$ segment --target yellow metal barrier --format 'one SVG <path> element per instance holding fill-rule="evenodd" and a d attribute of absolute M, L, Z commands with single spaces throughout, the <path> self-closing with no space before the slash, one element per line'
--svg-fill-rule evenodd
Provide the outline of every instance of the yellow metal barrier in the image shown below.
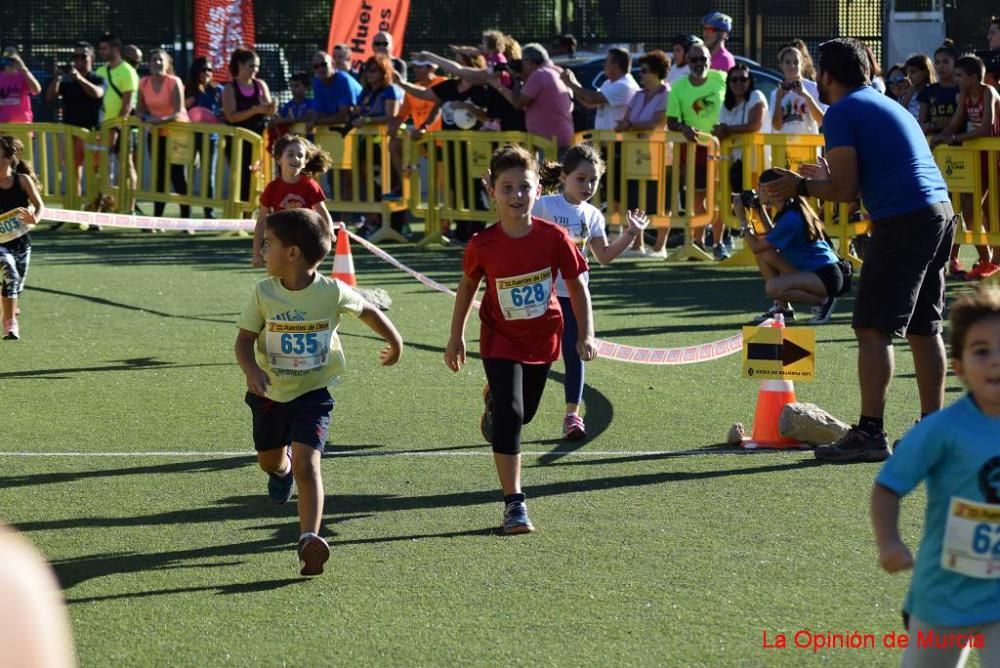
<path fill-rule="evenodd" d="M 24 159 L 31 163 L 41 182 L 41 197 L 46 204 L 71 209 L 80 209 L 101 195 L 95 157 L 100 147 L 95 145 L 94 133 L 86 129 L 60 123 L 35 123 L 31 124 L 0 124 L 0 133 L 13 136 L 21 140 L 25 147 Z M 76 165 L 80 168 L 68 168 Z"/>
<path fill-rule="evenodd" d="M 327 208 L 341 212 L 376 214 L 380 216 L 381 227 L 369 238 L 374 243 L 385 241 L 406 241 L 402 234 L 392 227 L 392 214 L 407 210 L 406 196 L 396 197 L 391 196 L 393 177 L 389 136 L 386 126 L 369 126 L 352 129 L 345 133 L 334 127 L 317 127 L 314 131 L 314 142 L 332 156 L 333 164 L 329 178 L 331 196 L 327 200 Z"/>
<path fill-rule="evenodd" d="M 716 138 L 703 135 L 697 144 L 690 142 L 680 133 L 666 132 L 647 133 L 604 131 L 580 133 L 576 140 L 591 143 L 601 150 L 607 166 L 602 188 L 591 202 L 597 207 L 606 202 L 605 217 L 607 224 L 625 225 L 628 205 L 645 210 L 649 216 L 651 227 L 662 229 L 680 225 L 685 231 L 685 243 L 674 259 L 712 260 L 711 256 L 694 243 L 693 231 L 711 223 L 716 214 L 719 144 Z M 705 173 L 704 189 L 705 210 L 700 212 L 693 206 L 699 170 Z M 697 152 L 699 148 L 706 151 L 707 159 L 704 166 L 697 165 Z M 685 208 L 680 209 L 682 188 L 686 195 Z"/>
<path fill-rule="evenodd" d="M 972 219 L 965 221 L 965 229 L 956 229 L 955 244 L 989 245 L 1000 249 L 1000 173 L 1000 138 L 984 138 L 965 142 L 959 146 L 939 146 L 934 149 L 935 159 L 946 182 L 956 212 L 962 211 L 962 195 L 968 195 L 972 201 Z M 979 204 L 985 197 L 987 209 L 985 213 Z"/>
<path fill-rule="evenodd" d="M 555 142 L 536 135 L 517 132 L 443 131 L 426 135 L 416 142 L 404 138 L 404 163 L 412 169 L 404 187 L 404 198 L 408 199 L 411 211 L 425 212 L 425 235 L 420 245 L 442 243 L 442 220 L 494 222 L 497 217 L 492 207 L 483 202 L 481 180 L 488 169 L 492 155 L 496 148 L 507 143 L 519 144 L 542 159 L 556 159 L 557 149 Z M 427 160 L 427 182 L 422 184 L 417 170 L 413 168 L 419 157 L 419 151 L 425 151 Z M 425 188 L 428 198 L 423 200 L 421 192 Z"/>

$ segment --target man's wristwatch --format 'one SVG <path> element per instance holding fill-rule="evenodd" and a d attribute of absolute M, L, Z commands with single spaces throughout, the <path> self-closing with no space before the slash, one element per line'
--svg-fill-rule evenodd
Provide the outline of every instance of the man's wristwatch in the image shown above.
<path fill-rule="evenodd" d="M 796 191 L 799 196 L 805 197 L 809 197 L 808 188 L 808 182 L 811 180 L 807 178 L 801 178 L 797 185 Z"/>

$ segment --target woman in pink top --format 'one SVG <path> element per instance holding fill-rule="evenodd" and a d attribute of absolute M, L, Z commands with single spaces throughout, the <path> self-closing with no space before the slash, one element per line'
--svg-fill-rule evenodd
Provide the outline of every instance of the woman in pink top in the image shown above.
<path fill-rule="evenodd" d="M 154 126 L 172 122 L 188 122 L 189 120 L 184 104 L 184 85 L 180 78 L 174 75 L 171 56 L 161 49 L 153 49 L 148 56 L 149 75 L 142 78 L 139 85 L 138 112 L 141 118 L 147 123 Z M 156 133 L 158 140 L 155 173 L 155 191 L 162 193 L 164 189 L 167 155 L 167 136 L 170 130 L 162 128 Z M 170 164 L 171 181 L 174 189 L 180 195 L 187 195 L 187 185 L 184 164 Z M 154 216 L 162 216 L 165 206 L 165 202 L 154 202 Z M 190 205 L 181 205 L 181 215 L 185 218 L 190 217 Z M 147 137 L 151 152 L 153 132 Z"/>
<path fill-rule="evenodd" d="M 30 97 L 38 94 L 41 90 L 41 86 L 22 61 L 15 47 L 6 47 L 0 62 L 3 66 L 0 70 L 0 123 L 31 123 L 33 119 Z"/>

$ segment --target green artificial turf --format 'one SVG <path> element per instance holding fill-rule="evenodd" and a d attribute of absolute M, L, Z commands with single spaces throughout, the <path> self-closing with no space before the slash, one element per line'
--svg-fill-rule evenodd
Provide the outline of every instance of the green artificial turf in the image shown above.
<path fill-rule="evenodd" d="M 297 529 L 295 505 L 275 506 L 265 498 L 265 476 L 255 467 L 242 376 L 233 359 L 234 322 L 261 273 L 249 267 L 249 240 L 228 236 L 42 230 L 34 235 L 34 255 L 21 317 L 23 342 L 0 344 L 0 382 L 7 406 L 0 442 L 2 453 L 78 453 L 78 457 L 0 455 L 0 519 L 17 527 L 51 560 L 64 587 L 82 665 L 276 666 L 349 665 L 622 665 L 703 666 L 896 665 L 900 651 L 882 647 L 882 637 L 900 629 L 899 609 L 909 576 L 887 576 L 877 567 L 866 507 L 876 465 L 817 466 L 810 452 L 736 454 L 721 444 L 732 422 L 751 423 L 758 383 L 739 378 L 739 355 L 697 365 L 657 367 L 598 360 L 588 365 L 585 398 L 590 441 L 566 445 L 558 441 L 562 415 L 562 364 L 556 364 L 537 419 L 525 429 L 525 485 L 536 534 L 511 538 L 497 536 L 501 507 L 491 456 L 478 431 L 484 375 L 477 356 L 456 376 L 441 363 L 453 303 L 354 246 L 360 287 L 385 287 L 394 301 L 390 314 L 408 344 L 398 367 L 377 368 L 378 340 L 358 321 L 341 327 L 349 368 L 339 386 L 324 471 L 327 498 L 325 531 L 333 548 L 326 575 L 310 580 L 298 577 L 294 549 Z M 688 345 L 725 338 L 768 305 L 755 272 L 707 265 L 625 260 L 593 271 L 592 289 L 598 335 L 605 340 L 656 347 Z M 844 299 L 830 324 L 817 329 L 817 380 L 796 386 L 798 395 L 851 422 L 859 410 L 849 299 Z M 801 631 L 875 633 L 876 650 L 764 649 L 762 637 Z M 900 435 L 918 415 L 912 360 L 902 343 L 886 416 L 890 438 Z M 388 246 L 402 261 L 450 286 L 458 282 L 460 250 Z M 904 501 L 902 535 L 915 550 L 923 515 L 923 492 Z M 479 347 L 475 315 L 466 333 L 472 351 Z M 959 385 L 949 378 L 948 401 L 959 397 Z"/>

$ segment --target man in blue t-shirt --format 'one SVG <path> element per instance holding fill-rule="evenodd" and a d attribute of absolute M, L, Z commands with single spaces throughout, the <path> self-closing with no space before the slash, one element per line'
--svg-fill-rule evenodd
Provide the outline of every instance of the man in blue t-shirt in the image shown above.
<path fill-rule="evenodd" d="M 317 117 L 313 122 L 314 125 L 344 125 L 349 119 L 353 109 L 358 103 L 362 90 L 361 85 L 349 73 L 334 69 L 331 56 L 323 50 L 313 55 L 312 65 L 314 73 L 313 88 L 313 109 Z"/>
<path fill-rule="evenodd" d="M 858 343 L 861 414 L 859 422 L 838 443 L 815 450 L 817 459 L 842 462 L 872 462 L 885 460 L 890 455 L 883 420 L 887 393 L 893 370 L 892 336 L 906 336 L 912 350 L 923 416 L 941 409 L 944 395 L 945 355 L 941 336 L 945 271 L 954 232 L 955 218 L 944 181 L 917 122 L 904 108 L 869 86 L 869 62 L 863 45 L 856 40 L 840 38 L 820 44 L 818 85 L 822 101 L 830 105 L 823 122 L 827 158 L 818 165 L 802 166 L 802 175 L 784 170 L 784 177 L 765 186 L 772 196 L 802 195 L 834 202 L 854 202 L 860 195 L 872 219 L 872 232 L 860 278 L 852 324 Z"/>

